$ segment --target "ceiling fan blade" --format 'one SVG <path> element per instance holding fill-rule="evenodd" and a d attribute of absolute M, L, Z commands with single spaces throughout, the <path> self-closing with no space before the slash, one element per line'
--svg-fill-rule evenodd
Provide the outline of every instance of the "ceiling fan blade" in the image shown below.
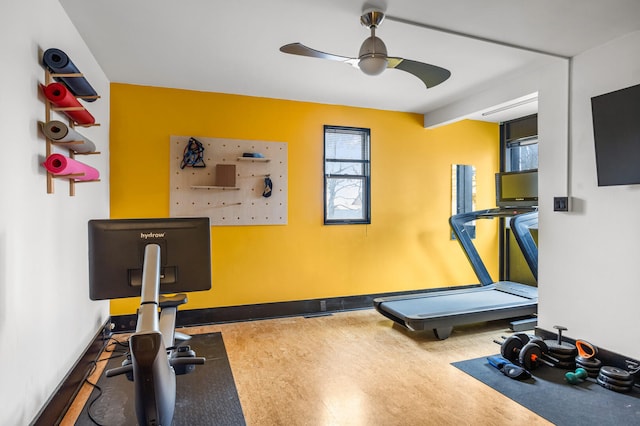
<path fill-rule="evenodd" d="M 395 68 L 412 74 L 422 80 L 428 89 L 443 82 L 449 78 L 452 73 L 448 70 L 437 66 L 401 58 L 393 57 L 389 57 L 387 68 Z"/>
<path fill-rule="evenodd" d="M 292 43 L 280 47 L 280 51 L 285 53 L 303 56 L 312 57 L 337 61 L 349 63 L 353 65 L 358 59 L 335 55 L 319 51 L 306 46 L 300 43 Z"/>

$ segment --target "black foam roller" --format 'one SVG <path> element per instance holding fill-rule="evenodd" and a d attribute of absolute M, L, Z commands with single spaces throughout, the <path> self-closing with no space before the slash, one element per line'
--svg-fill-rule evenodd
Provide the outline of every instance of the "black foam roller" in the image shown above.
<path fill-rule="evenodd" d="M 59 49 L 51 48 L 45 51 L 43 55 L 43 63 L 50 72 L 60 74 L 81 73 L 65 52 Z M 90 84 L 84 77 L 54 77 L 55 80 L 65 84 L 75 97 L 97 96 L 97 93 Z M 88 102 L 92 102 L 96 100 L 95 98 L 82 99 Z"/>

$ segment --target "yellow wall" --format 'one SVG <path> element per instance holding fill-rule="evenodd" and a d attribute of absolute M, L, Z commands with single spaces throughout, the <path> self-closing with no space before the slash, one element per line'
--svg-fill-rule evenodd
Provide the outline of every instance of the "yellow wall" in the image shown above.
<path fill-rule="evenodd" d="M 288 224 L 283 226 L 212 226 L 212 288 L 209 292 L 191 293 L 186 309 L 241 305 L 387 292 L 478 283 L 457 241 L 451 241 L 448 223 L 451 207 L 451 163 L 472 164 L 477 167 L 478 209 L 495 206 L 494 174 L 499 168 L 498 125 L 483 122 L 465 121 L 433 130 L 423 129 L 422 115 L 359 108 L 120 84 L 111 84 L 110 170 L 111 176 L 111 218 L 142 217 L 166 217 L 169 213 L 169 135 L 180 135 L 288 142 L 289 159 Z M 371 128 L 371 169 L 372 221 L 370 225 L 323 226 L 323 128 L 324 124 Z M 495 221 L 479 221 L 477 244 L 491 274 L 497 278 L 497 227 Z M 112 300 L 112 315 L 135 313 L 137 299 Z"/>

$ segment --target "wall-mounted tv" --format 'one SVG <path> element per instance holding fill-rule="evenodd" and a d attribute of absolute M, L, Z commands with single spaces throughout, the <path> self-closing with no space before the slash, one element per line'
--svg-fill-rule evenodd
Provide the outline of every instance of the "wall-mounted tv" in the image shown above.
<path fill-rule="evenodd" d="M 89 256 L 89 276 L 90 298 L 94 300 L 111 299 L 140 296 L 141 290 L 145 246 L 152 243 L 160 246 L 161 261 L 160 293 L 176 293 L 207 290 L 211 288 L 211 262 L 210 223 L 209 218 L 163 218 L 159 219 L 134 219 L 90 220 L 88 224 Z"/>
<path fill-rule="evenodd" d="M 501 208 L 522 207 L 536 207 L 538 204 L 538 169 L 514 172 L 503 172 L 495 174 L 496 186 L 496 205 Z"/>
<path fill-rule="evenodd" d="M 591 98 L 594 137 L 598 186 L 640 184 L 640 84 Z"/>

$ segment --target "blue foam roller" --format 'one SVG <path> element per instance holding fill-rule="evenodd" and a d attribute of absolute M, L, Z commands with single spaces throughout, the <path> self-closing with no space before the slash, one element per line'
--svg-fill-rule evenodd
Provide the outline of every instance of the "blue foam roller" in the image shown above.
<path fill-rule="evenodd" d="M 60 74 L 81 73 L 71 60 L 66 53 L 59 49 L 51 48 L 45 51 L 43 55 L 43 63 L 50 72 Z M 97 93 L 84 77 L 54 77 L 55 80 L 65 84 L 75 97 L 97 96 Z M 88 102 L 92 102 L 96 100 L 95 98 L 82 99 Z"/>

